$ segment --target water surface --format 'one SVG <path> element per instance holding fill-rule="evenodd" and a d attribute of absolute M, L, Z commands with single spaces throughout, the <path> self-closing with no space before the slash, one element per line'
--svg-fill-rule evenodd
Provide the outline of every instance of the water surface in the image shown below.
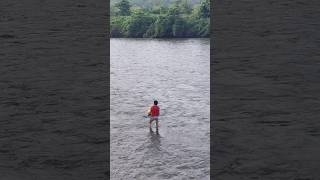
<path fill-rule="evenodd" d="M 209 160 L 210 144 L 209 139 L 210 129 L 209 114 L 210 108 L 209 104 L 210 80 L 210 46 L 209 39 L 168 39 L 164 40 L 142 39 L 111 39 L 111 103 L 110 108 L 111 124 L 111 179 L 209 179 L 210 169 Z M 148 129 L 148 119 L 143 117 L 155 98 L 159 101 L 161 115 L 159 133 Z"/>

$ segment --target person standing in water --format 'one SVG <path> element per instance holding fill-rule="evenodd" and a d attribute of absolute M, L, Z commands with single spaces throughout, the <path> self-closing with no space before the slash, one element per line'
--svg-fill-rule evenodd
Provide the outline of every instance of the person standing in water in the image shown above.
<path fill-rule="evenodd" d="M 151 129 L 151 125 L 154 120 L 156 121 L 156 129 L 158 130 L 159 125 L 158 124 L 158 118 L 160 114 L 160 109 L 158 105 L 158 101 L 156 99 L 154 102 L 154 105 L 150 107 L 148 114 L 148 116 L 150 116 L 149 126 Z"/>

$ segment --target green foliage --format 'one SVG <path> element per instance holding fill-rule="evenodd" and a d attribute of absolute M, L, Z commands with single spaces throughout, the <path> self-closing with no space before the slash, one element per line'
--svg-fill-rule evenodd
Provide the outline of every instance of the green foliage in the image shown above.
<path fill-rule="evenodd" d="M 123 37 L 125 34 L 124 29 L 126 25 L 128 20 L 128 16 L 114 16 L 116 17 L 112 17 L 110 22 L 111 28 L 110 34 L 111 32 L 111 37 Z"/>
<path fill-rule="evenodd" d="M 130 13 L 124 13 L 123 9 L 117 8 L 120 5 L 111 8 L 111 37 L 135 37 L 133 38 L 142 37 L 153 38 L 176 37 L 208 37 L 210 32 L 210 1 L 206 0 L 202 0 L 200 4 L 192 6 L 188 2 L 188 0 L 178 0 L 169 6 L 159 5 L 155 6 L 151 9 L 147 9 L 136 6 L 130 8 Z"/>
<path fill-rule="evenodd" d="M 154 33 L 152 37 L 171 37 L 172 35 L 172 28 L 171 28 L 174 22 L 174 20 L 173 16 L 158 16 L 154 24 Z"/>
<path fill-rule="evenodd" d="M 121 16 L 129 16 L 130 14 L 130 8 L 131 6 L 128 0 L 121 0 L 121 1 L 115 4 L 115 8 L 116 6 L 119 10 L 118 14 Z"/>
<path fill-rule="evenodd" d="M 210 0 L 203 0 L 202 2 L 201 0 L 200 7 L 200 17 L 205 18 L 206 18 L 210 17 Z"/>
<path fill-rule="evenodd" d="M 153 17 L 141 10 L 137 10 L 133 12 L 131 17 L 130 17 L 127 25 L 125 29 L 126 29 L 126 33 L 125 33 L 127 37 L 143 37 L 143 36 L 153 22 Z"/>
<path fill-rule="evenodd" d="M 173 25 L 172 26 L 172 35 L 175 37 L 182 37 L 184 36 L 187 24 L 184 19 L 181 18 L 181 17 L 177 17 L 179 18 L 176 18 Z"/>

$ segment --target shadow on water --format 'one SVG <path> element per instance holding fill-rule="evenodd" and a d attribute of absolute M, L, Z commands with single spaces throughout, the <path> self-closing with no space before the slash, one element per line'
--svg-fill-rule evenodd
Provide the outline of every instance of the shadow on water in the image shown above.
<path fill-rule="evenodd" d="M 161 136 L 160 136 L 158 128 L 156 131 L 152 131 L 154 130 L 151 128 L 149 128 L 149 132 L 150 142 L 151 142 L 149 148 L 154 150 L 161 151 L 161 139 L 160 141 Z"/>

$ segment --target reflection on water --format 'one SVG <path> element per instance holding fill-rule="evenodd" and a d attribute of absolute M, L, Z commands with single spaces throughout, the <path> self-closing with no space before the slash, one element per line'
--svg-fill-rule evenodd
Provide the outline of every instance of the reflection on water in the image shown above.
<path fill-rule="evenodd" d="M 154 130 L 151 128 L 149 128 L 150 143 L 150 147 L 148 147 L 152 150 L 161 151 L 160 146 L 161 148 L 161 139 L 160 139 L 161 137 L 159 133 L 159 130 L 152 131 Z"/>
<path fill-rule="evenodd" d="M 209 107 L 210 85 L 209 65 L 210 61 L 210 48 L 209 39 L 163 39 L 159 40 L 147 39 L 111 39 L 111 81 L 110 94 L 111 102 L 110 106 L 111 154 L 111 179 L 209 179 L 209 160 L 210 144 L 209 140 L 210 128 Z M 154 99 L 158 99 L 160 108 L 159 131 L 157 132 L 155 126 L 150 131 L 149 126 L 149 119 L 144 117 Z"/>

